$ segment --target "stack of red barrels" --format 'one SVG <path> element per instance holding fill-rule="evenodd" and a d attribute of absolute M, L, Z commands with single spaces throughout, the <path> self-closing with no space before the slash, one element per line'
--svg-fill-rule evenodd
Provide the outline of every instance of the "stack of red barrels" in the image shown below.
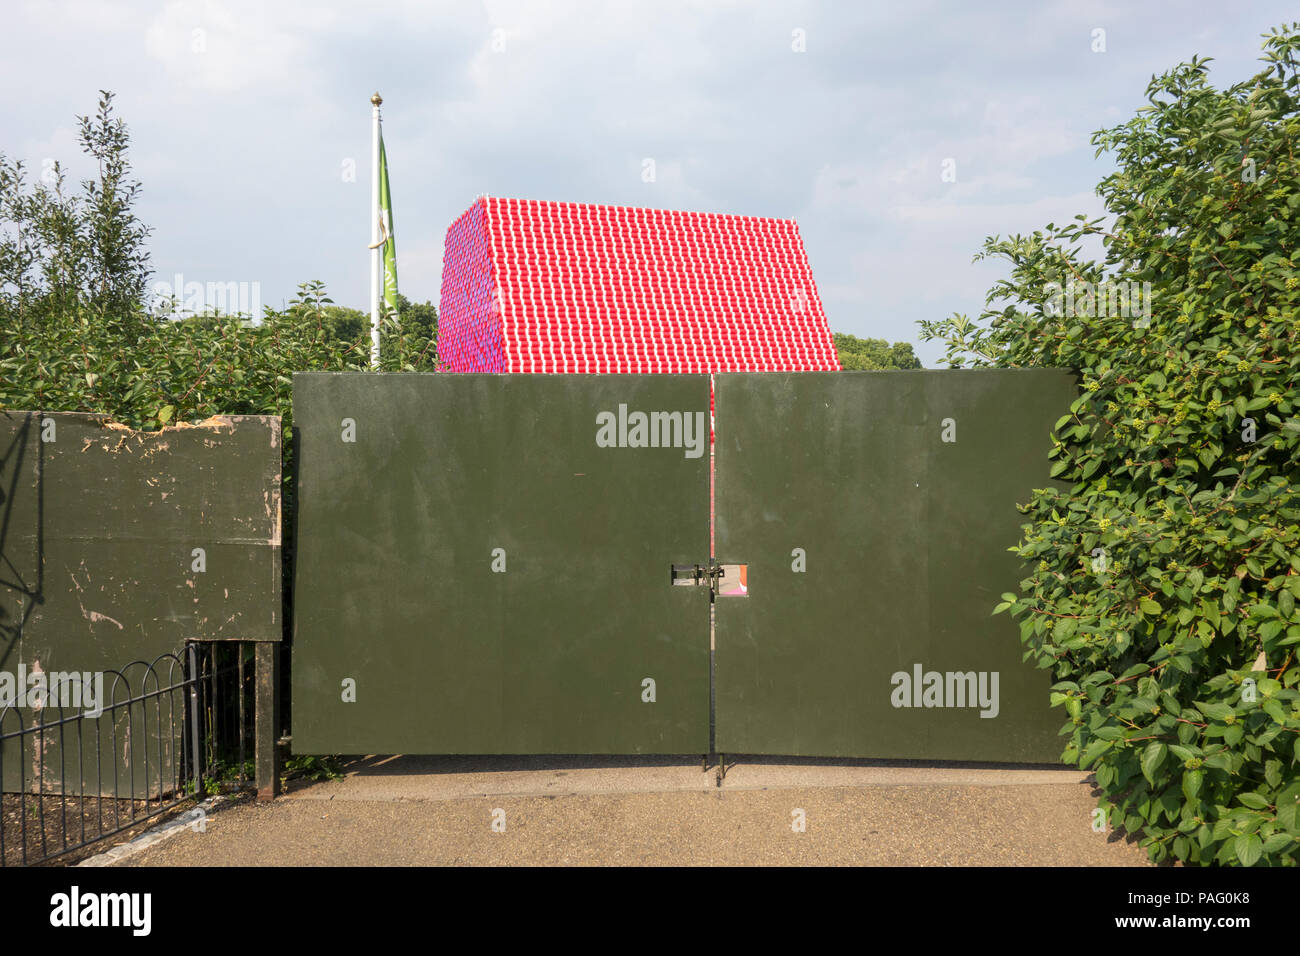
<path fill-rule="evenodd" d="M 446 238 L 439 316 L 439 356 L 445 369 L 454 372 L 572 373 L 684 373 L 839 370 L 838 357 L 795 221 L 719 214 L 481 197 L 451 225 Z"/>

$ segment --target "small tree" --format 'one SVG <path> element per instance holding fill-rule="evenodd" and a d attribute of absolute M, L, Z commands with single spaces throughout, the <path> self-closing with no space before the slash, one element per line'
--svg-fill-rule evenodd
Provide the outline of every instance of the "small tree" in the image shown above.
<path fill-rule="evenodd" d="M 130 179 L 129 133 L 123 121 L 112 117 L 113 93 L 103 90 L 95 117 L 79 117 L 80 144 L 97 163 L 97 176 L 83 181 L 81 196 L 69 193 L 64 171 L 56 161 L 42 172 L 42 180 L 29 190 L 23 165 L 0 154 L 0 224 L 6 227 L 0 235 L 0 310 L 27 323 L 86 309 L 101 320 L 135 313 L 142 302 L 150 274 L 146 242 L 150 232 L 132 212 L 141 184 Z"/>
<path fill-rule="evenodd" d="M 112 92 L 103 91 L 95 117 L 79 117 L 80 141 L 83 149 L 98 162 L 98 178 L 84 181 L 85 206 L 82 218 L 82 247 L 86 261 L 86 296 L 93 309 L 100 317 L 133 313 L 140 307 L 151 272 L 145 244 L 151 230 L 138 221 L 132 210 L 141 187 L 141 183 L 129 179 L 130 165 L 128 158 L 129 134 L 124 121 L 112 117 Z"/>

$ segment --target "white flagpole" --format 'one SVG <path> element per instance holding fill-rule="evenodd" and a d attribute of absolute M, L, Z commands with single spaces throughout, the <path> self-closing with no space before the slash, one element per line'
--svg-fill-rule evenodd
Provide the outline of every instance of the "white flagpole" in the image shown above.
<path fill-rule="evenodd" d="M 371 274 L 370 293 L 371 315 L 371 369 L 378 369 L 380 352 L 380 309 L 379 302 L 381 285 L 382 249 L 380 226 L 380 113 L 381 97 L 377 91 L 371 98 L 372 106 L 372 182 L 370 212 L 371 226 Z"/>

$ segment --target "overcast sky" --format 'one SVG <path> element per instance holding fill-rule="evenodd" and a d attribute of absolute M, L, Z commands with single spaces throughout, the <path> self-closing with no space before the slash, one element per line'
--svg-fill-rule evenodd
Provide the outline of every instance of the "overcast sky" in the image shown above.
<path fill-rule="evenodd" d="M 67 0 L 7 1 L 0 78 L 0 150 L 38 172 L 50 157 L 82 176 L 75 116 L 92 112 L 101 87 L 117 92 L 117 111 L 130 127 L 156 279 L 259 283 L 262 303 L 278 307 L 306 279 L 323 279 L 337 302 L 364 308 L 368 289 L 369 95 L 381 91 L 402 292 L 416 301 L 438 300 L 445 230 L 480 195 L 685 209 L 797 219 L 832 330 L 915 342 L 926 366 L 936 366 L 941 348 L 919 344 L 915 320 L 980 310 L 985 291 L 1004 271 L 995 263 L 970 262 L 984 238 L 1103 212 L 1092 190 L 1110 167 L 1088 142 L 1092 131 L 1126 121 L 1141 104 L 1149 77 L 1197 54 L 1214 57 L 1213 82 L 1226 86 L 1256 72 L 1262 32 L 1297 16 L 1294 2 L 976 3 L 896 0 L 886 3 L 345 3 Z M 647 158 L 654 161 L 654 182 L 643 181 Z M 942 178 L 949 158 L 956 182 Z"/>

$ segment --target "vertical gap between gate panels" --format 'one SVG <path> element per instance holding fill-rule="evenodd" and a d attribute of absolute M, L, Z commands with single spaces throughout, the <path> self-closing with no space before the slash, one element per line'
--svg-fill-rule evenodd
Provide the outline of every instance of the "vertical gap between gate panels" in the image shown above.
<path fill-rule="evenodd" d="M 710 444 L 709 478 L 710 484 L 709 521 L 709 570 L 713 570 L 716 560 L 716 395 L 714 375 L 709 375 L 710 398 Z M 716 607 L 717 590 L 715 583 L 717 579 L 710 572 L 709 585 L 709 639 L 709 755 L 716 755 L 716 689 L 715 685 Z"/>

